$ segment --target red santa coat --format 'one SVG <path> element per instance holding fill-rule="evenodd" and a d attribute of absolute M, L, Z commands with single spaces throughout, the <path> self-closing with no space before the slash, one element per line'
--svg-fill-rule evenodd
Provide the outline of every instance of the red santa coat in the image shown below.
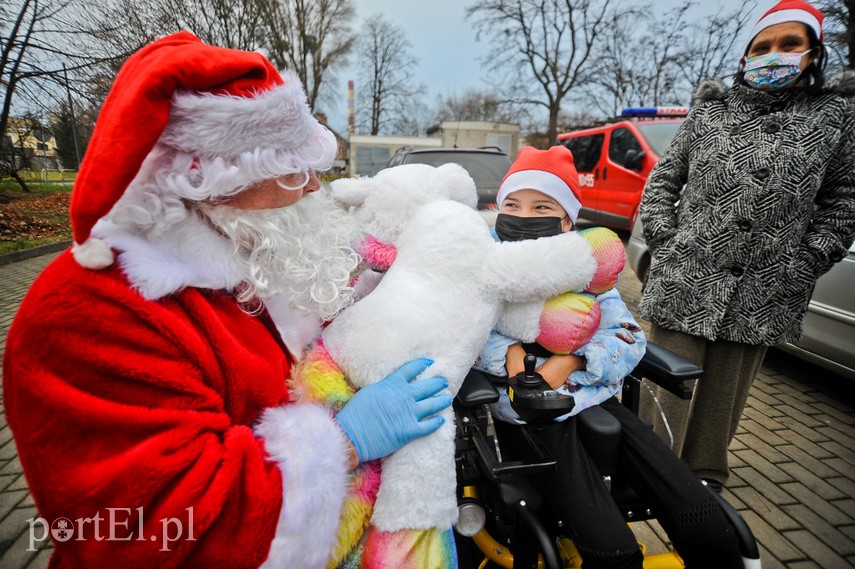
<path fill-rule="evenodd" d="M 188 288 L 155 301 L 145 299 L 132 288 L 117 265 L 102 271 L 83 270 L 67 252 L 51 264 L 33 284 L 8 334 L 4 364 L 4 402 L 24 471 L 40 515 L 50 524 L 65 517 L 76 532 L 67 542 L 56 539 L 52 567 L 96 567 L 121 562 L 122 567 L 259 567 L 323 567 L 333 546 L 346 484 L 346 438 L 323 407 L 290 403 L 286 383 L 291 362 L 267 316 L 251 317 L 225 292 Z"/>

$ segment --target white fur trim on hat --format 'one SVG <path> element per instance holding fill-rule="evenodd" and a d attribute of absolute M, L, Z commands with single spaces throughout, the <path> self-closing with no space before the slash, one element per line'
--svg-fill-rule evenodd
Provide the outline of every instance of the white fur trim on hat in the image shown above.
<path fill-rule="evenodd" d="M 75 243 L 72 248 L 72 254 L 79 265 L 85 268 L 96 270 L 103 269 L 113 264 L 115 257 L 109 244 L 103 240 L 93 237 L 89 237 L 84 243 L 80 244 Z"/>
<path fill-rule="evenodd" d="M 753 27 L 750 35 L 751 41 L 763 30 L 774 25 L 789 22 L 799 22 L 804 24 L 811 28 L 815 34 L 817 39 L 822 38 L 822 34 L 821 25 L 818 19 L 812 14 L 805 10 L 797 9 L 786 9 L 773 12 L 761 18 Z"/>
<path fill-rule="evenodd" d="M 161 135 L 160 142 L 189 153 L 203 156 L 234 157 L 257 148 L 292 150 L 300 148 L 314 135 L 318 135 L 326 130 L 311 114 L 306 97 L 298 78 L 293 72 L 285 72 L 283 76 L 284 84 L 257 94 L 252 98 L 211 93 L 177 92 L 173 98 L 169 123 Z"/>
<path fill-rule="evenodd" d="M 510 175 L 503 181 L 497 196 L 497 203 L 500 207 L 505 198 L 514 191 L 525 189 L 532 189 L 542 192 L 555 200 L 562 207 L 573 222 L 577 219 L 582 204 L 567 184 L 559 177 L 543 170 L 521 170 Z"/>

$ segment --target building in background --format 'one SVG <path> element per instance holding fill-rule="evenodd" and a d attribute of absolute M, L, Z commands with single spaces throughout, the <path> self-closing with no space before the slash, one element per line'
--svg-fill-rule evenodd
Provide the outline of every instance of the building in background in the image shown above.
<path fill-rule="evenodd" d="M 58 158 L 56 140 L 51 130 L 45 127 L 36 120 L 24 117 L 10 117 L 3 143 L 5 153 L 9 152 L 14 155 L 20 169 L 24 169 L 37 171 L 47 169 L 59 169 L 63 167 Z"/>
<path fill-rule="evenodd" d="M 451 148 L 478 148 L 493 147 L 505 152 L 513 160 L 516 156 L 520 148 L 520 132 L 521 128 L 518 124 L 483 121 L 445 121 L 427 130 L 428 138 L 439 138 L 442 142 L 441 146 Z"/>
<path fill-rule="evenodd" d="M 326 114 L 321 113 L 315 113 L 315 118 L 333 134 L 336 140 L 337 146 L 335 159 L 329 173 L 336 176 L 348 173 L 349 151 L 349 142 L 347 138 L 343 136 L 336 130 L 329 125 Z"/>
<path fill-rule="evenodd" d="M 349 141 L 350 152 L 348 172 L 349 176 L 372 176 L 387 165 L 389 161 L 396 151 L 402 147 L 419 148 L 433 148 L 442 146 L 442 141 L 438 138 L 430 138 L 390 136 L 352 135 Z"/>
<path fill-rule="evenodd" d="M 371 176 L 388 164 L 393 155 L 401 148 L 417 149 L 436 148 L 495 148 L 505 152 L 512 160 L 520 149 L 520 125 L 482 121 L 445 121 L 428 130 L 428 137 L 377 136 L 352 134 L 349 139 L 349 159 L 347 171 L 348 176 Z"/>

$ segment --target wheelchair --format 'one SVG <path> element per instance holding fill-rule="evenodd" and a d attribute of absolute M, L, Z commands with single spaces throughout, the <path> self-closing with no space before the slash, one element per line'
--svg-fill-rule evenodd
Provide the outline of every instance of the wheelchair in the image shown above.
<path fill-rule="evenodd" d="M 453 403 L 457 429 L 455 444 L 460 519 L 454 528 L 461 568 L 550 569 L 580 568 L 583 560 L 571 540 L 562 533 L 562 523 L 550 509 L 543 496 L 529 479 L 530 475 L 555 469 L 556 461 L 542 442 L 528 434 L 525 428 L 494 422 L 488 406 L 499 399 L 499 389 L 507 389 L 511 383 L 511 397 L 516 392 L 514 408 L 535 414 L 542 412 L 549 418 L 565 414 L 573 406 L 550 390 L 534 370 L 534 356 L 527 356 L 525 378 L 499 378 L 474 369 L 468 374 Z M 656 512 L 628 486 L 612 479 L 616 470 L 621 423 L 604 409 L 594 406 L 577 414 L 578 427 L 583 446 L 591 456 L 627 523 L 656 519 Z M 645 356 L 634 370 L 625 378 L 620 398 L 622 403 L 637 415 L 642 378 L 652 381 L 683 399 L 691 399 L 691 391 L 683 382 L 701 377 L 702 369 L 660 346 L 648 344 Z M 734 507 L 718 494 L 709 490 L 736 531 L 745 569 L 758 569 L 761 565 L 756 541 L 749 527 Z M 523 459 L 503 457 L 498 432 L 508 428 L 519 429 L 528 451 Z M 680 569 L 686 566 L 676 550 L 651 555 L 641 542 L 645 569 Z M 541 394 L 530 398 L 521 397 L 525 390 L 532 390 L 529 395 Z"/>

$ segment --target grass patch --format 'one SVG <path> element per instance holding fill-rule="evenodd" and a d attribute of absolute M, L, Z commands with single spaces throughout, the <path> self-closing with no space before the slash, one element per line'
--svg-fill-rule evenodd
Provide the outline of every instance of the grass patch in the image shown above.
<path fill-rule="evenodd" d="M 29 192 L 23 191 L 18 184 L 13 181 L 5 180 L 0 181 L 0 204 L 6 204 L 17 201 L 28 201 L 46 197 L 58 194 L 70 193 L 72 189 L 72 183 L 60 183 L 36 184 L 34 183 L 28 184 Z"/>
<path fill-rule="evenodd" d="M 21 170 L 18 173 L 23 180 L 28 183 L 64 182 L 71 183 L 75 180 L 77 174 L 77 170 L 62 170 L 50 169 L 46 171 L 42 170 L 35 171 L 29 170 Z"/>
<path fill-rule="evenodd" d="M 13 182 L 0 182 L 0 254 L 12 253 L 41 245 L 71 240 L 70 222 L 68 214 L 72 184 L 33 184 L 29 186 L 31 191 L 26 192 Z"/>
<path fill-rule="evenodd" d="M 0 255 L 17 252 L 43 245 L 55 243 L 71 239 L 70 238 L 70 232 L 69 236 L 64 239 L 54 237 L 42 238 L 22 238 L 9 241 L 0 241 Z"/>

